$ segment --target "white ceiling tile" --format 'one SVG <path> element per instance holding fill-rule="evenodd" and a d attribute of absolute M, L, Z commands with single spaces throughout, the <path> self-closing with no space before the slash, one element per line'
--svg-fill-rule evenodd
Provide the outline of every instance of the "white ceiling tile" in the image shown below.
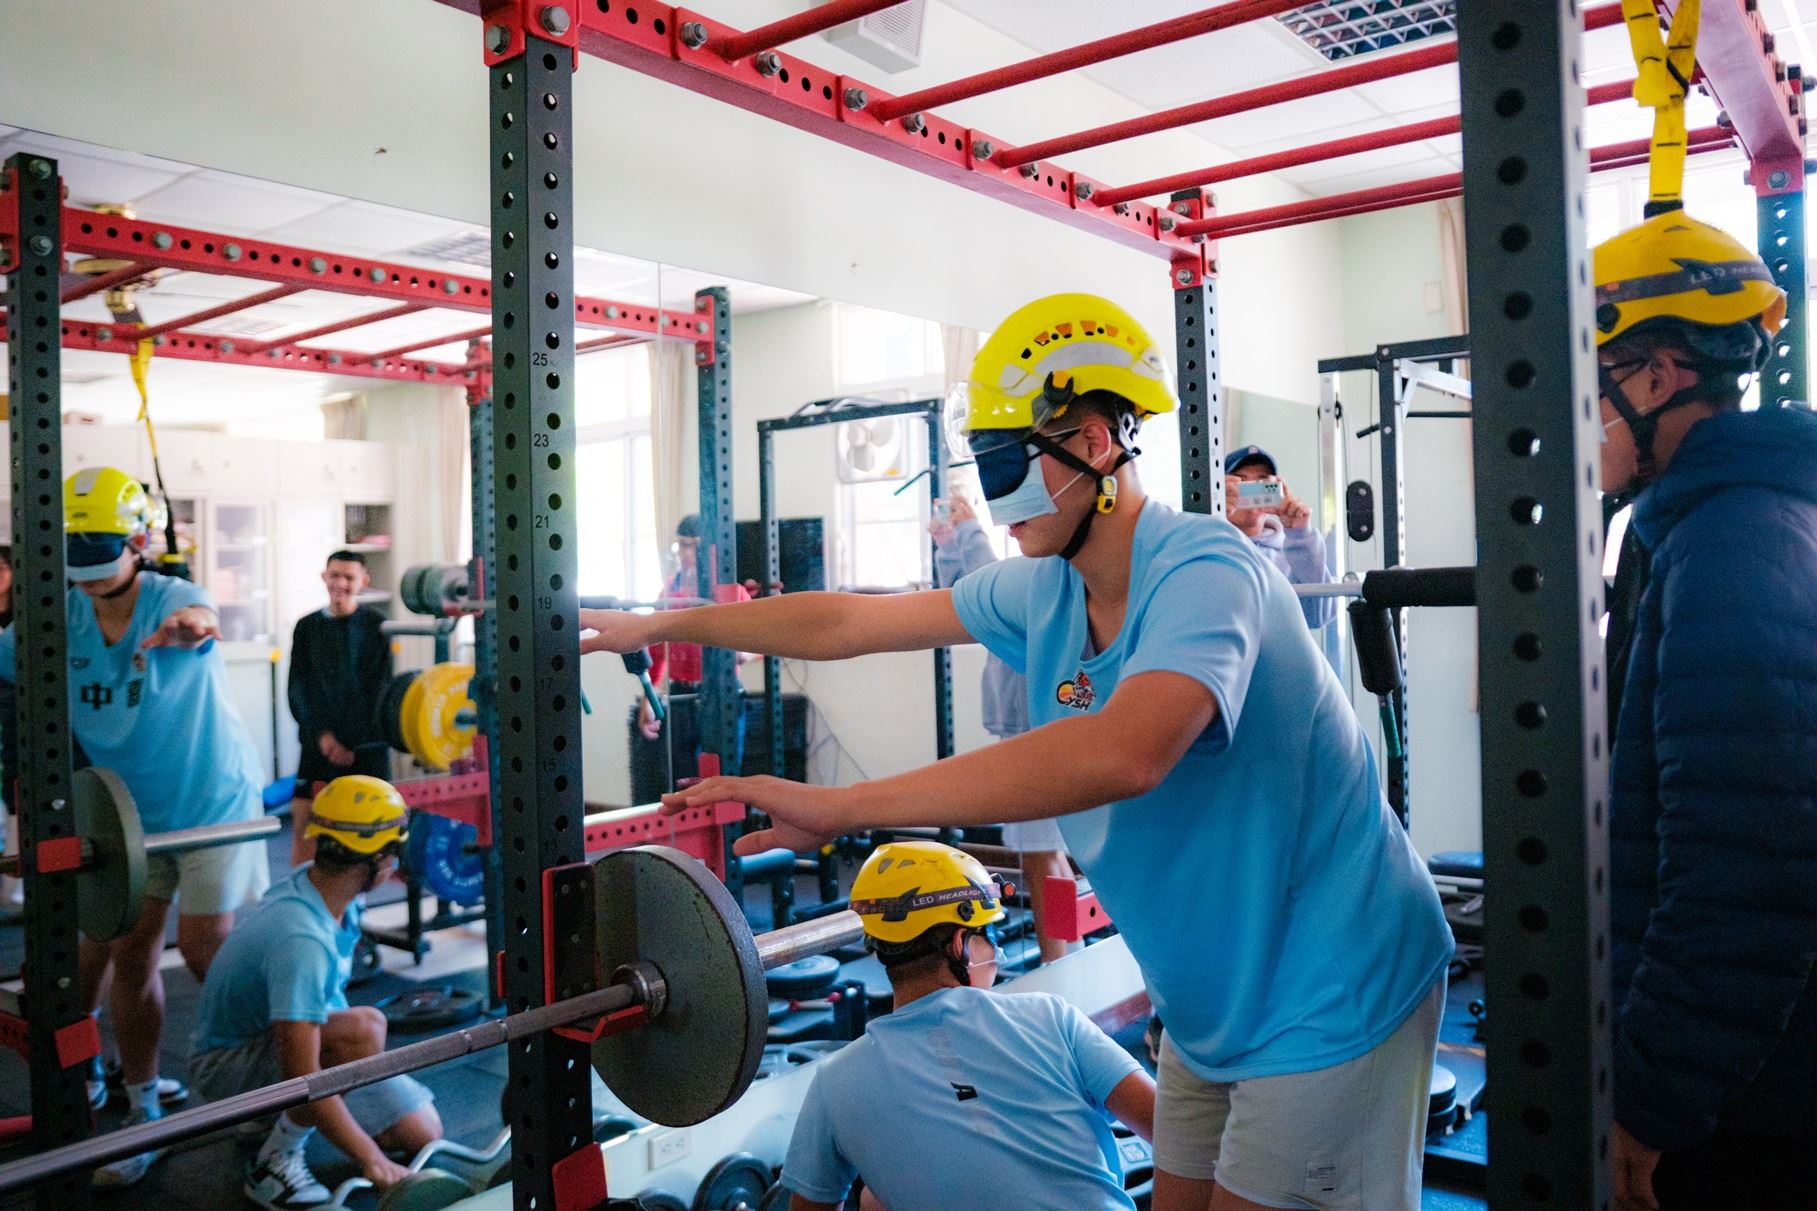
<path fill-rule="evenodd" d="M 190 166 L 152 157 L 95 146 L 27 130 L 8 128 L 0 154 L 10 155 L 22 151 L 36 152 L 57 159 L 59 172 L 69 188 L 69 203 L 83 208 L 104 202 L 129 203 L 194 171 Z"/>
<path fill-rule="evenodd" d="M 1351 155 L 1294 168 L 1290 179 L 1296 184 L 1320 183 L 1323 192 L 1322 182 L 1343 179 L 1366 173 L 1376 173 L 1399 168 L 1398 179 L 1413 179 L 1423 175 L 1418 166 L 1429 164 L 1439 154 L 1424 143 L 1415 143 Z"/>
<path fill-rule="evenodd" d="M 1316 192 L 1322 196 L 1393 185 L 1457 171 L 1447 158 L 1427 153 L 1417 160 L 1392 167 L 1386 167 L 1318 180 Z"/>
<path fill-rule="evenodd" d="M 456 221 L 423 216 L 354 200 L 331 205 L 262 233 L 272 240 L 313 248 L 394 256 L 432 240 L 444 240 L 464 232 L 469 225 Z"/>
<path fill-rule="evenodd" d="M 1456 111 L 1459 96 L 1458 71 L 1453 64 L 1359 85 L 1354 91 L 1389 114 L 1401 115 L 1413 110 L 1446 106 L 1452 111 Z"/>
<path fill-rule="evenodd" d="M 1188 128 L 1226 146 L 1252 151 L 1285 140 L 1295 143 L 1314 141 L 1312 136 L 1326 137 L 1333 129 L 1356 123 L 1373 122 L 1379 126 L 1380 111 L 1351 90 L 1342 90 L 1328 95 L 1287 102 L 1246 113 L 1204 123 Z"/>
<path fill-rule="evenodd" d="M 344 201 L 335 195 L 203 169 L 139 198 L 141 217 L 213 230 L 240 233 L 262 233 Z"/>

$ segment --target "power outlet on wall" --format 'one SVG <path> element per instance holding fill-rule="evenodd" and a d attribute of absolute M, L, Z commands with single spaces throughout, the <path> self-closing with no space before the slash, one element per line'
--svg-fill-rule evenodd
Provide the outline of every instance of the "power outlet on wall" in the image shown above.
<path fill-rule="evenodd" d="M 691 1151 L 691 1139 L 688 1131 L 671 1131 L 651 1138 L 649 1145 L 649 1168 L 653 1171 L 679 1162 L 687 1158 Z"/>

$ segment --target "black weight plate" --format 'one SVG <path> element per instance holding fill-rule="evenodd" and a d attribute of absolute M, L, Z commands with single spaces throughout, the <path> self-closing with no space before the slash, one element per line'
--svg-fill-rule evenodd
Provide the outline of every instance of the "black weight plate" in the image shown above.
<path fill-rule="evenodd" d="M 92 941 L 108 941 L 125 935 L 138 921 L 142 913 L 146 867 L 143 835 L 136 806 L 123 781 L 109 769 L 89 767 L 76 771 L 70 786 L 77 835 L 92 843 L 93 863 L 78 874 L 76 913 L 80 931 Z"/>
<path fill-rule="evenodd" d="M 666 1191 L 657 1190 L 643 1193 L 636 1198 L 643 1211 L 689 1211 L 688 1204 L 678 1196 Z"/>
<path fill-rule="evenodd" d="M 377 944 L 371 938 L 363 936 L 358 940 L 352 959 L 348 986 L 358 986 L 368 982 L 382 972 L 382 963 Z"/>
<path fill-rule="evenodd" d="M 608 1115 L 594 1124 L 593 1137 L 596 1143 L 605 1143 L 628 1134 L 638 1129 L 639 1124 L 633 1120 L 619 1115 Z"/>
<path fill-rule="evenodd" d="M 766 972 L 766 986 L 774 997 L 798 1000 L 813 999 L 829 991 L 839 976 L 840 961 L 832 955 L 815 954 Z"/>
<path fill-rule="evenodd" d="M 475 1187 L 463 1178 L 439 1169 L 425 1169 L 406 1178 L 386 1191 L 377 1204 L 378 1211 L 441 1211 L 478 1193 Z"/>
<path fill-rule="evenodd" d="M 394 750 L 405 753 L 409 751 L 402 730 L 403 698 L 418 675 L 415 671 L 396 674 L 387 684 L 380 697 L 378 709 L 378 732 Z"/>
<path fill-rule="evenodd" d="M 722 883 L 698 860 L 666 846 L 642 846 L 609 853 L 595 863 L 596 949 L 601 974 L 608 976 L 622 965 L 648 961 L 662 974 L 666 987 L 666 1009 L 644 1026 L 600 1039 L 592 1047 L 592 1061 L 602 1080 L 633 1114 L 669 1126 L 691 1126 L 731 1106 L 750 1086 L 762 1058 L 768 1015 L 761 960 L 742 910 Z"/>
<path fill-rule="evenodd" d="M 723 1158 L 708 1171 L 697 1190 L 691 1211 L 754 1211 L 771 1186 L 771 1172 L 769 1166 L 750 1153 L 737 1153 Z"/>
<path fill-rule="evenodd" d="M 474 992 L 446 985 L 420 987 L 382 999 L 376 1003 L 393 1030 L 408 1033 L 454 1026 L 476 1018 L 483 1009 L 483 999 Z"/>

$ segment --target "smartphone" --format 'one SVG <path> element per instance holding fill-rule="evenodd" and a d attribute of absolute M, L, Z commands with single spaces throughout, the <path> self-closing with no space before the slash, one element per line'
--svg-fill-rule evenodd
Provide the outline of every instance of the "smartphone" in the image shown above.
<path fill-rule="evenodd" d="M 1285 495 L 1283 486 L 1277 481 L 1239 481 L 1236 486 L 1237 505 L 1241 508 L 1248 509 L 1278 508 L 1284 503 Z"/>

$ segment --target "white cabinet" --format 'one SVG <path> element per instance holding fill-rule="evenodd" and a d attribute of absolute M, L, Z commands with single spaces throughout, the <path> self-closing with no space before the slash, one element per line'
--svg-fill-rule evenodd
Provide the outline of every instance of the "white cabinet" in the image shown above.
<path fill-rule="evenodd" d="M 206 547 L 206 586 L 214 600 L 224 640 L 230 643 L 250 643 L 269 648 L 273 640 L 272 506 L 269 501 L 211 499 Z"/>
<path fill-rule="evenodd" d="M 287 495 L 337 496 L 351 501 L 389 501 L 397 489 L 397 452 L 394 447 L 374 442 L 331 440 L 316 444 L 286 446 L 278 477 L 279 491 Z"/>

